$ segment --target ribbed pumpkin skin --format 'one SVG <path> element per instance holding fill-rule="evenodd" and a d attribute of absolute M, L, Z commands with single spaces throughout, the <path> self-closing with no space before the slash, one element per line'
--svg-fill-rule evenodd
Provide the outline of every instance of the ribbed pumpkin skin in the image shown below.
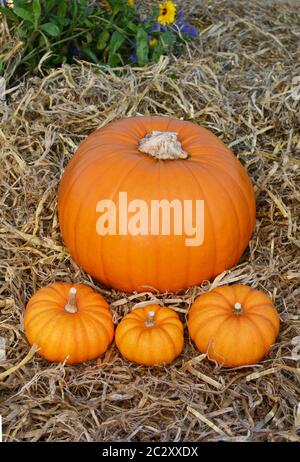
<path fill-rule="evenodd" d="M 209 358 L 226 367 L 233 367 L 257 363 L 268 353 L 278 334 L 280 322 L 278 314 L 269 297 L 260 291 L 244 285 L 237 284 L 230 286 L 221 286 L 197 298 L 189 311 L 188 322 L 188 329 L 192 339 L 202 353 L 208 353 Z M 238 315 L 233 313 L 234 306 L 238 301 L 242 306 L 243 314 Z"/>
<path fill-rule="evenodd" d="M 102 296 L 94 292 L 90 287 L 81 284 L 55 283 L 36 292 L 27 304 L 24 320 L 25 333 L 30 344 L 35 344 L 40 347 L 39 354 L 49 361 L 62 362 L 69 356 L 66 363 L 73 364 L 95 359 L 105 352 L 108 346 L 112 342 L 114 335 L 114 327 L 109 306 Z M 77 291 L 77 300 L 78 312 L 73 314 L 66 312 L 64 308 L 68 299 L 68 294 L 71 287 L 75 287 Z"/>
<path fill-rule="evenodd" d="M 209 131 L 195 124 L 165 117 L 137 117 L 125 119 L 109 124 L 90 135 L 80 146 L 65 170 L 59 189 L 59 220 L 62 236 L 74 260 L 90 274 L 107 285 L 127 292 L 148 290 L 175 291 L 209 280 L 226 269 L 233 267 L 239 260 L 249 242 L 255 226 L 255 198 L 252 185 L 245 169 L 224 143 Z M 184 200 L 204 200 L 204 243 L 199 246 L 186 246 L 185 235 L 133 235 L 101 236 L 96 233 L 96 222 L 100 215 L 96 211 L 96 204 L 103 199 L 112 199 L 118 205 L 119 192 L 128 192 L 128 201 L 141 199 L 150 204 L 151 199 L 172 201 L 177 198 L 183 204 Z M 191 156 L 184 160 L 158 160 L 138 150 L 139 141 L 154 130 L 178 132 L 183 149 Z"/>
<path fill-rule="evenodd" d="M 171 363 L 182 351 L 184 344 L 184 335 L 183 337 L 184 327 L 176 312 L 170 309 L 156 305 L 149 305 L 143 308 L 137 308 L 123 318 L 117 327 L 115 337 L 115 342 L 117 347 L 123 356 L 130 361 L 140 364 L 148 366 Z M 149 311 L 155 311 L 155 316 L 154 320 L 156 325 L 152 327 L 146 327 L 145 324 Z"/>

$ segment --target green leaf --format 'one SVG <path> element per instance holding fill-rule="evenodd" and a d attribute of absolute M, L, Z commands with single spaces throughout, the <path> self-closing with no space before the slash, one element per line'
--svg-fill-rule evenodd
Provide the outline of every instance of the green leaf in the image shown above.
<path fill-rule="evenodd" d="M 32 13 L 26 9 L 22 7 L 16 6 L 14 6 L 13 11 L 16 15 L 25 20 L 28 21 L 33 24 L 34 23 L 34 19 Z"/>
<path fill-rule="evenodd" d="M 89 29 L 93 29 L 94 28 L 94 24 L 91 20 L 87 19 L 84 20 L 84 25 L 88 27 Z"/>
<path fill-rule="evenodd" d="M 19 21 L 18 16 L 13 12 L 11 8 L 1 7 L 0 5 L 0 13 L 4 14 L 5 15 L 10 19 L 16 22 Z"/>
<path fill-rule="evenodd" d="M 60 65 L 64 62 L 66 62 L 66 58 L 65 56 L 53 55 L 55 56 L 51 57 L 51 61 L 49 62 L 48 60 L 48 68 L 50 64 L 50 62 L 54 64 L 55 65 Z"/>
<path fill-rule="evenodd" d="M 161 34 L 161 38 L 163 45 L 169 47 L 174 45 L 176 41 L 176 37 L 174 33 L 171 31 L 166 31 Z"/>
<path fill-rule="evenodd" d="M 114 2 L 111 6 L 112 13 L 114 16 L 117 15 L 122 8 L 122 1 L 118 0 L 114 0 Z"/>
<path fill-rule="evenodd" d="M 24 0 L 13 0 L 13 6 L 17 6 L 20 7 L 24 6 L 24 2 L 25 4 Z"/>
<path fill-rule="evenodd" d="M 37 29 L 38 29 L 39 22 L 41 14 L 41 9 L 40 0 L 33 0 L 32 6 L 33 10 L 34 24 L 34 28 Z"/>
<path fill-rule="evenodd" d="M 117 64 L 119 60 L 117 53 L 119 49 L 122 45 L 124 41 L 124 37 L 119 31 L 115 31 L 112 35 L 110 40 L 109 49 L 108 64 L 112 66 Z"/>
<path fill-rule="evenodd" d="M 117 52 L 123 43 L 124 42 L 124 38 L 123 34 L 118 31 L 116 31 L 112 34 L 110 42 L 110 51 L 114 54 Z"/>
<path fill-rule="evenodd" d="M 110 55 L 108 62 L 108 65 L 111 67 L 115 67 L 120 64 L 120 56 L 117 54 L 113 55 Z"/>
<path fill-rule="evenodd" d="M 136 52 L 138 60 L 138 64 L 141 66 L 145 65 L 148 61 L 149 50 L 148 41 L 148 36 L 145 30 L 141 27 L 139 27 L 139 29 L 136 35 Z"/>
<path fill-rule="evenodd" d="M 28 29 L 26 27 L 25 28 L 23 23 L 21 23 L 16 29 L 19 37 L 21 40 L 25 40 L 28 38 L 29 32 L 28 34 Z"/>
<path fill-rule="evenodd" d="M 95 53 L 89 48 L 81 48 L 81 52 L 92 61 L 97 64 L 99 64 L 99 61 Z"/>
<path fill-rule="evenodd" d="M 68 26 L 69 22 L 67 18 L 65 18 L 62 16 L 51 16 L 51 23 L 57 25 L 61 32 L 62 30 L 63 32 L 64 27 Z"/>
<path fill-rule="evenodd" d="M 47 13 L 50 13 L 56 6 L 57 8 L 57 2 L 58 4 L 59 0 L 44 0 L 44 5 L 45 3 Z"/>
<path fill-rule="evenodd" d="M 0 59 L 0 75 L 1 75 L 4 68 L 4 61 L 1 57 Z"/>
<path fill-rule="evenodd" d="M 88 44 L 90 44 L 93 40 L 92 34 L 88 31 L 87 33 L 86 31 L 85 37 Z"/>
<path fill-rule="evenodd" d="M 75 20 L 77 19 L 78 11 L 78 1 L 76 0 L 71 0 L 71 4 L 70 11 L 72 19 Z"/>
<path fill-rule="evenodd" d="M 136 25 L 136 24 L 132 22 L 128 22 L 126 25 L 127 29 L 135 33 L 136 33 L 138 29 L 138 25 Z"/>
<path fill-rule="evenodd" d="M 161 43 L 159 41 L 156 46 L 153 48 L 152 55 L 152 60 L 155 62 L 157 62 L 159 59 L 162 54 L 163 56 L 164 50 L 164 49 Z"/>
<path fill-rule="evenodd" d="M 48 35 L 52 37 L 57 37 L 59 34 L 60 36 L 60 30 L 58 26 L 56 24 L 48 22 L 41 25 L 40 24 L 40 29 Z"/>
<path fill-rule="evenodd" d="M 66 16 L 67 12 L 67 2 L 66 0 L 62 0 L 59 2 L 59 6 L 57 12 L 57 16 L 64 17 Z"/>
<path fill-rule="evenodd" d="M 42 31 L 41 34 L 39 38 L 38 43 L 40 47 L 46 46 L 48 50 L 50 48 L 50 44 L 48 39 L 44 33 Z"/>
<path fill-rule="evenodd" d="M 104 50 L 107 45 L 110 35 L 109 31 L 107 30 L 103 30 L 100 34 L 98 39 L 97 44 L 96 46 L 97 50 Z"/>

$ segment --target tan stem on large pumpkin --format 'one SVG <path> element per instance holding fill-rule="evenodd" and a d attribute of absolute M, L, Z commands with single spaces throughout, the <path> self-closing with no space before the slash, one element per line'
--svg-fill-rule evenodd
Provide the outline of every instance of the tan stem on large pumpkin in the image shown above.
<path fill-rule="evenodd" d="M 159 160 L 169 160 L 186 159 L 189 157 L 188 153 L 183 150 L 180 142 L 177 138 L 179 133 L 175 132 L 169 132 L 153 131 L 148 134 L 140 141 L 139 148 L 140 151 L 154 157 Z"/>
<path fill-rule="evenodd" d="M 235 315 L 242 315 L 243 313 L 243 309 L 241 303 L 237 302 L 234 305 L 234 310 L 233 310 Z"/>
<path fill-rule="evenodd" d="M 144 324 L 145 324 L 146 327 L 151 327 L 155 326 L 155 320 L 154 322 L 155 312 L 153 311 L 149 311 L 147 315 L 147 318 Z"/>
<path fill-rule="evenodd" d="M 77 312 L 78 310 L 76 302 L 76 295 L 77 291 L 75 287 L 72 287 L 71 289 L 70 287 L 69 294 L 67 303 L 64 308 L 66 312 L 73 314 Z"/>

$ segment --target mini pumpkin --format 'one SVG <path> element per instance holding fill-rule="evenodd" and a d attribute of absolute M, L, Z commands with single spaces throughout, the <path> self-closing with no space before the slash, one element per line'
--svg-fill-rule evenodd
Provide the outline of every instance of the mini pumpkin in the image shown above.
<path fill-rule="evenodd" d="M 67 364 L 78 363 L 96 358 L 106 351 L 108 345 L 112 342 L 114 334 L 114 326 L 111 313 L 108 304 L 102 296 L 95 292 L 89 287 L 82 284 L 55 283 L 45 288 L 42 288 L 35 293 L 29 301 L 26 308 L 24 320 L 25 333 L 30 344 L 35 344 L 40 348 L 39 354 L 49 361 L 62 362 L 66 360 Z"/>
<path fill-rule="evenodd" d="M 255 195 L 249 176 L 239 161 L 220 139 L 208 130 L 193 123 L 166 117 L 134 117 L 113 122 L 89 135 L 81 144 L 66 168 L 59 187 L 58 202 L 59 224 L 64 241 L 74 260 L 90 274 L 108 286 L 127 292 L 150 290 L 174 292 L 212 278 L 237 263 L 249 242 L 255 226 Z M 184 217 L 175 222 L 175 215 Z M 145 219 L 140 219 L 146 207 Z"/>
<path fill-rule="evenodd" d="M 245 285 L 238 284 L 229 286 L 221 286 L 197 298 L 190 309 L 188 317 L 188 328 L 191 338 L 202 353 L 207 352 L 209 358 L 226 367 L 232 367 L 257 363 L 268 353 L 279 332 L 279 316 L 270 298 L 262 292 Z"/>
<path fill-rule="evenodd" d="M 115 337 L 115 341 L 118 348 L 123 356 L 130 361 L 140 364 L 150 366 L 167 363 L 171 363 L 182 351 L 184 344 L 184 327 L 177 314 L 174 310 L 156 305 L 149 305 L 145 307 L 135 309 L 124 317 L 117 327 Z"/>

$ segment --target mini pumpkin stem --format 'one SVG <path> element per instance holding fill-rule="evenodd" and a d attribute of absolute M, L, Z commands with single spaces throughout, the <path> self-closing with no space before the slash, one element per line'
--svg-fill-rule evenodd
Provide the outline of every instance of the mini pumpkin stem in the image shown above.
<path fill-rule="evenodd" d="M 243 309 L 241 303 L 237 302 L 234 305 L 234 314 L 237 315 L 242 315 L 243 313 Z"/>
<path fill-rule="evenodd" d="M 76 313 L 78 310 L 76 302 L 76 296 L 77 290 L 75 287 L 71 287 L 73 288 L 70 288 L 69 293 L 67 304 L 65 306 L 65 311 L 72 314 Z"/>
<path fill-rule="evenodd" d="M 145 322 L 145 326 L 148 327 L 153 327 L 155 324 L 154 318 L 155 316 L 155 312 L 153 311 L 149 311 L 147 315 L 147 318 Z"/>
<path fill-rule="evenodd" d="M 188 153 L 183 150 L 180 142 L 177 138 L 179 133 L 175 132 L 169 132 L 153 131 L 146 135 L 140 142 L 139 146 L 139 150 L 154 157 L 159 160 L 167 160 L 186 159 L 189 157 Z"/>

